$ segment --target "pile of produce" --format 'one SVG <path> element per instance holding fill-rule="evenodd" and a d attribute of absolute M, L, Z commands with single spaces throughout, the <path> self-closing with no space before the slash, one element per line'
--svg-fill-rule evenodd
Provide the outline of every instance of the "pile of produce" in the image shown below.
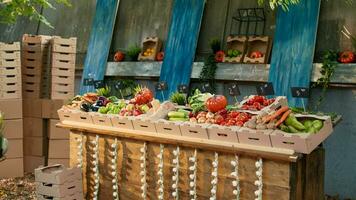
<path fill-rule="evenodd" d="M 98 112 L 102 114 L 117 114 L 121 116 L 138 116 L 147 113 L 153 107 L 159 107 L 159 101 L 153 99 L 153 94 L 148 88 L 142 87 L 138 87 L 134 90 L 136 91 L 135 97 L 130 100 L 119 99 L 115 96 L 109 96 L 110 90 L 111 89 L 105 88 L 98 89 L 96 93 L 87 93 L 82 96 L 77 96 L 72 99 L 70 103 L 65 107 L 72 109 L 79 109 L 85 112 Z"/>
<path fill-rule="evenodd" d="M 168 112 L 168 120 L 171 121 L 189 121 L 189 115 L 192 113 L 188 111 L 183 109 L 179 109 L 176 111 L 172 111 Z"/>
<path fill-rule="evenodd" d="M 244 126 L 253 129 L 263 130 L 268 129 L 279 129 L 285 132 L 290 133 L 317 133 L 323 126 L 323 121 L 316 119 L 311 120 L 309 119 L 298 120 L 289 108 L 288 106 L 283 106 L 277 110 L 268 113 L 264 111 L 257 115 L 252 117 L 248 122 L 246 122 Z"/>
<path fill-rule="evenodd" d="M 241 55 L 243 53 L 241 51 L 234 49 L 229 49 L 226 54 L 226 57 L 231 58 L 233 58 Z"/>
<path fill-rule="evenodd" d="M 244 110 L 257 111 L 258 111 L 266 107 L 267 106 L 271 105 L 275 100 L 274 98 L 270 99 L 265 98 L 267 97 L 255 95 L 248 97 L 249 98 L 244 101 L 243 100 L 241 107 L 240 105 L 240 109 Z"/>
<path fill-rule="evenodd" d="M 143 56 L 149 56 L 153 55 L 154 51 L 154 49 L 152 48 L 148 48 L 143 52 Z"/>

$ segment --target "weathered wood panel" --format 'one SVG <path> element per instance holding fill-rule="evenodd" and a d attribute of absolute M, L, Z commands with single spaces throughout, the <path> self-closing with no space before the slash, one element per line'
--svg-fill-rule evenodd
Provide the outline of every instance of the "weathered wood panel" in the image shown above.
<path fill-rule="evenodd" d="M 93 87 L 89 86 L 84 86 L 83 81 L 88 78 L 94 78 L 94 80 L 103 80 L 106 69 L 107 61 L 111 44 L 114 26 L 117 12 L 119 4 L 119 0 L 98 0 L 96 6 L 96 10 L 91 29 L 91 33 L 90 35 L 88 49 L 85 60 L 81 86 L 80 91 L 81 94 L 88 92 L 94 89 Z"/>
<path fill-rule="evenodd" d="M 35 21 L 31 21 L 27 19 L 23 18 L 19 18 L 15 24 L 11 25 L 0 24 L 0 41 L 3 42 L 11 42 L 22 41 L 22 37 L 24 33 L 32 34 L 36 34 L 39 22 Z"/>
<path fill-rule="evenodd" d="M 286 12 L 281 9 L 278 10 L 277 15 L 276 32 L 275 32 L 271 63 L 271 67 L 269 76 L 269 80 L 274 84 L 275 91 L 277 95 L 287 96 L 289 101 L 289 105 L 294 106 L 302 106 L 302 101 L 292 97 L 290 89 L 292 87 L 309 87 L 313 61 L 319 12 L 320 4 L 320 0 L 301 0 L 298 5 L 291 6 L 288 12 Z"/>
<path fill-rule="evenodd" d="M 140 187 L 141 185 L 139 173 L 140 169 L 140 148 L 144 145 L 142 141 L 119 138 L 119 150 L 118 165 L 120 189 L 120 197 L 124 199 L 140 199 L 141 192 Z M 265 199 L 289 199 L 289 162 L 281 161 L 264 160 L 264 192 L 263 194 Z M 110 171 L 108 169 L 111 158 L 109 152 L 110 146 L 113 142 L 113 138 L 108 136 L 99 139 L 99 151 L 100 165 L 99 167 L 101 183 L 100 190 L 100 198 L 109 199 L 112 197 L 112 187 Z M 198 166 L 197 179 L 198 196 L 204 199 L 209 199 L 211 186 L 211 163 L 214 158 L 214 152 L 202 150 L 198 150 Z M 241 183 L 241 199 L 253 199 L 255 189 L 254 182 L 256 178 L 255 173 L 255 157 L 241 156 L 239 172 Z M 217 194 L 217 199 L 232 199 L 233 197 L 231 181 L 233 180 L 231 175 L 232 169 L 230 162 L 235 156 L 231 154 L 220 154 L 219 161 L 218 180 L 219 184 Z M 156 157 L 159 151 L 159 144 L 152 143 L 148 143 L 148 160 L 147 175 L 149 188 L 148 195 L 151 199 L 157 199 L 157 166 L 158 160 Z M 187 199 L 189 190 L 189 181 L 188 158 L 192 155 L 194 150 L 189 148 L 181 148 L 180 161 L 180 175 L 179 188 L 182 199 Z M 172 162 L 173 156 L 172 151 L 176 148 L 175 146 L 167 145 L 164 151 L 164 160 L 165 194 L 167 199 L 172 199 L 171 192 L 172 178 Z M 85 146 L 84 157 L 84 163 L 89 163 L 93 151 L 88 142 L 95 139 L 95 135 L 84 133 Z M 93 186 L 92 173 L 90 166 L 84 165 L 86 181 L 84 181 L 85 191 L 88 191 L 88 197 L 91 196 Z M 75 139 L 80 134 L 72 132 L 70 145 L 71 153 L 71 166 L 76 166 L 77 162 L 77 148 Z"/>
<path fill-rule="evenodd" d="M 77 37 L 77 53 L 86 53 L 88 45 L 89 38 L 92 22 L 95 12 L 96 0 L 75 0 L 70 2 L 72 6 L 68 7 L 62 4 L 55 3 L 55 1 L 51 2 L 56 9 L 55 10 L 48 8 L 43 10 L 43 14 L 48 20 L 55 28 L 53 29 L 41 23 L 39 26 L 38 34 L 49 35 L 56 35 L 64 37 Z"/>
<path fill-rule="evenodd" d="M 156 36 L 165 41 L 167 36 L 169 24 L 170 23 L 173 0 L 154 0 L 156 1 L 148 0 L 133 1 L 131 0 L 121 0 L 118 13 L 117 19 L 115 25 L 113 40 L 111 47 L 111 51 L 113 52 L 117 50 L 128 50 L 129 47 L 136 44 L 140 46 L 143 38 L 149 36 Z"/>
<path fill-rule="evenodd" d="M 164 81 L 167 82 L 168 88 L 165 92 L 164 96 L 160 94 L 155 96 L 162 101 L 165 95 L 167 97 L 173 92 L 177 90 L 178 85 L 183 84 L 189 84 L 192 66 L 195 56 L 195 52 L 197 44 L 200 27 L 205 4 L 205 0 L 175 0 L 174 2 L 171 21 L 165 51 L 165 56 L 162 67 L 160 77 L 160 81 Z"/>

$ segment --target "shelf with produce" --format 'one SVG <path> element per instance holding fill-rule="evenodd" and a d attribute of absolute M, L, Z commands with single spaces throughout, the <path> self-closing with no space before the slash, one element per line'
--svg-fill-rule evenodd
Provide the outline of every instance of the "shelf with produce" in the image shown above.
<path fill-rule="evenodd" d="M 253 82 L 267 82 L 269 73 L 269 64 L 245 64 L 217 63 L 218 67 L 216 73 L 216 80 L 235 80 Z M 108 62 L 106 73 L 106 76 L 138 77 L 145 77 L 158 78 L 160 75 L 161 66 L 162 62 Z M 338 64 L 338 66 L 335 70 L 335 74 L 332 78 L 330 83 L 337 84 L 356 84 L 356 63 L 349 64 Z M 195 62 L 193 65 L 191 78 L 198 79 L 203 66 L 203 62 Z M 312 82 L 316 82 L 321 75 L 320 74 L 321 63 L 314 63 L 311 80 Z"/>
<path fill-rule="evenodd" d="M 152 92 L 144 87 L 137 87 L 135 97 L 127 101 L 113 96 L 109 96 L 109 90 L 101 89 L 96 93 L 88 93 L 82 96 L 75 97 L 69 105 L 65 105 L 58 112 L 63 125 L 78 125 L 81 129 L 86 126 L 90 128 L 123 133 L 126 137 L 150 141 L 152 140 L 165 142 L 166 141 L 182 143 L 199 146 L 205 144 L 214 148 L 224 149 L 230 146 L 230 150 L 237 149 L 256 149 L 260 152 L 265 151 L 257 149 L 263 148 L 270 153 L 281 151 L 281 147 L 291 153 L 295 152 L 309 154 L 333 132 L 330 116 L 301 115 L 292 112 L 285 97 L 279 97 L 268 99 L 262 96 L 250 96 L 237 105 L 228 105 L 225 97 L 221 95 L 213 95 L 209 93 L 202 93 L 198 90 L 184 102 L 180 100 L 178 92 L 171 100 L 176 103 L 184 105 L 178 105 L 169 101 L 161 102 L 153 98 Z M 186 97 L 181 93 L 182 98 Z"/>

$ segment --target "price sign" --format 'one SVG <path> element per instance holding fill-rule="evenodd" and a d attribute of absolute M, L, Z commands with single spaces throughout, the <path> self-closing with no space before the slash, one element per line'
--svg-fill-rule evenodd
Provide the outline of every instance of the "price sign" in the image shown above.
<path fill-rule="evenodd" d="M 257 94 L 263 96 L 273 95 L 275 94 L 274 91 L 273 84 L 270 82 L 263 84 L 256 87 Z"/>
<path fill-rule="evenodd" d="M 95 81 L 94 82 L 94 87 L 95 89 L 104 88 L 105 87 L 104 80 L 97 80 Z"/>
<path fill-rule="evenodd" d="M 123 90 L 125 87 L 124 82 L 122 81 L 117 81 L 114 86 L 115 88 L 115 89 L 119 90 Z"/>
<path fill-rule="evenodd" d="M 241 94 L 238 86 L 237 83 L 231 83 L 228 85 L 229 95 L 232 96 L 239 96 Z"/>
<path fill-rule="evenodd" d="M 86 86 L 90 86 L 94 84 L 94 79 L 92 78 L 87 78 L 83 80 L 83 85 Z"/>
<path fill-rule="evenodd" d="M 310 88 L 300 87 L 291 87 L 292 96 L 296 98 L 308 98 L 310 94 L 309 89 Z"/>
<path fill-rule="evenodd" d="M 167 90 L 168 86 L 166 82 L 162 81 L 164 82 L 158 82 L 156 85 L 156 90 L 158 91 L 162 91 Z"/>
<path fill-rule="evenodd" d="M 202 84 L 201 88 L 201 92 L 205 93 L 211 91 L 211 87 L 210 83 L 206 83 Z"/>
<path fill-rule="evenodd" d="M 188 89 L 189 89 L 187 85 L 183 84 L 181 85 L 179 85 L 178 88 L 178 92 L 181 93 L 187 94 L 188 93 Z"/>

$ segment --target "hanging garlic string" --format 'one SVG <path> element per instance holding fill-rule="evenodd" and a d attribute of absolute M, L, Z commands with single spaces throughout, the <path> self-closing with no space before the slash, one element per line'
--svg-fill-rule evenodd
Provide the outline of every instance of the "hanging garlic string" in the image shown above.
<path fill-rule="evenodd" d="M 143 145 L 143 146 L 140 150 L 142 154 L 141 158 L 140 156 L 141 163 L 140 165 L 141 169 L 140 173 L 141 177 L 141 187 L 142 193 L 141 195 L 144 200 L 146 200 L 147 196 L 147 187 L 146 172 L 146 168 L 147 150 L 147 145 L 145 141 Z"/>
<path fill-rule="evenodd" d="M 77 167 L 82 169 L 83 163 L 83 132 L 82 134 L 81 132 L 80 137 L 76 138 L 77 146 L 77 160 L 78 162 Z"/>
<path fill-rule="evenodd" d="M 113 199 L 115 200 L 119 200 L 118 185 L 118 175 L 117 168 L 118 150 L 118 142 L 116 137 L 115 140 L 113 144 L 111 146 L 112 150 L 111 153 L 112 157 L 111 162 L 111 167 L 112 171 L 111 173 L 113 177 L 112 181 L 113 187 L 112 185 L 113 191 Z"/>
<path fill-rule="evenodd" d="M 255 200 L 262 200 L 263 188 L 263 182 L 262 178 L 263 164 L 262 158 L 259 158 L 256 162 L 255 164 L 256 168 L 256 175 L 258 179 L 258 180 L 255 181 L 255 185 L 257 186 L 257 190 L 255 192 L 255 196 L 256 196 Z"/>
<path fill-rule="evenodd" d="M 240 183 L 238 169 L 239 171 L 239 158 L 236 154 L 235 156 L 235 160 L 231 161 L 231 164 L 234 169 L 234 171 L 230 174 L 235 177 L 235 180 L 232 181 L 232 184 L 235 189 L 233 190 L 233 194 L 236 195 L 236 200 L 240 200 Z"/>
<path fill-rule="evenodd" d="M 157 157 L 159 158 L 158 170 L 157 174 L 159 178 L 157 182 L 159 186 L 158 191 L 158 199 L 160 200 L 164 200 L 164 178 L 163 174 L 164 160 L 163 161 L 164 145 L 162 144 L 160 144 L 160 152 Z"/>
<path fill-rule="evenodd" d="M 217 192 L 218 175 L 218 154 L 219 153 L 215 152 L 214 161 L 212 162 L 213 170 L 211 174 L 212 178 L 211 185 L 212 185 L 211 194 L 210 200 L 216 200 Z"/>
<path fill-rule="evenodd" d="M 189 158 L 189 160 L 192 164 L 189 168 L 189 169 L 191 172 L 189 176 L 190 180 L 190 191 L 189 193 L 191 197 L 191 200 L 195 200 L 197 199 L 196 188 L 196 184 L 197 162 L 197 151 L 195 148 L 194 154 L 193 156 Z"/>
<path fill-rule="evenodd" d="M 175 157 L 173 160 L 173 166 L 174 166 L 172 170 L 173 173 L 172 180 L 173 181 L 172 188 L 173 189 L 172 196 L 177 200 L 179 199 L 178 182 L 179 184 L 179 162 L 180 150 L 179 145 L 176 150 L 173 151 L 173 153 Z"/>
<path fill-rule="evenodd" d="M 100 184 L 99 171 L 99 135 L 96 135 L 95 141 L 94 139 L 92 142 L 93 146 L 94 145 L 92 157 L 93 159 L 92 163 L 94 167 L 93 166 L 92 170 L 94 174 L 94 184 L 95 182 L 93 193 L 93 199 L 96 200 L 98 199 L 99 189 Z"/>

